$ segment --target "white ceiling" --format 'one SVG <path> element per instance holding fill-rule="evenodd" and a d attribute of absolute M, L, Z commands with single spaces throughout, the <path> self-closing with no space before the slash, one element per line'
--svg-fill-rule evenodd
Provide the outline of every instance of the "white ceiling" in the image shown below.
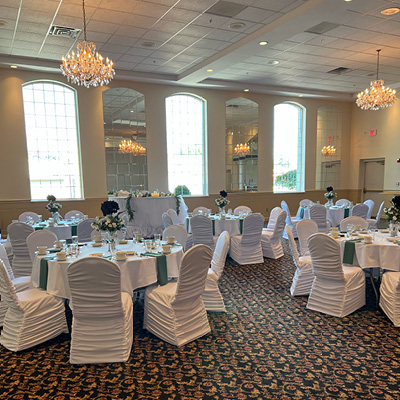
<path fill-rule="evenodd" d="M 365 89 L 376 75 L 376 50 L 380 48 L 380 78 L 385 80 L 385 84 L 393 88 L 400 87 L 400 13 L 389 17 L 381 14 L 382 10 L 391 7 L 400 7 L 400 0 L 228 0 L 242 6 L 243 10 L 233 17 L 214 15 L 207 12 L 218 0 L 86 0 L 87 38 L 95 43 L 100 54 L 112 59 L 115 65 L 116 79 L 127 79 L 219 88 L 240 89 L 248 88 L 255 92 L 313 96 L 324 96 L 351 100 L 357 92 Z M 83 32 L 76 38 L 48 36 L 51 25 L 57 25 L 83 29 L 82 0 L 0 0 L 0 66 L 7 67 L 13 63 L 20 67 L 59 73 L 60 58 L 76 48 L 76 40 L 83 40 Z M 323 34 L 305 32 L 323 21 L 338 25 Z M 349 68 L 348 72 L 337 75 L 327 72 L 339 67 Z M 154 42 L 154 48 L 143 47 L 143 42 Z M 239 22 L 245 25 L 235 29 L 231 25 Z M 267 46 L 259 46 L 261 40 L 269 41 Z M 267 64 L 278 60 L 276 65 Z M 228 3 L 228 11 L 233 8 Z"/>

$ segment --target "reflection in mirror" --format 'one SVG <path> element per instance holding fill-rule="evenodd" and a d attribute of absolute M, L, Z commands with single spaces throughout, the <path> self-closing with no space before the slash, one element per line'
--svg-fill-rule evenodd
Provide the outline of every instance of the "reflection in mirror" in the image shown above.
<path fill-rule="evenodd" d="M 340 175 L 341 169 L 341 147 L 342 125 L 342 114 L 341 110 L 333 106 L 325 106 L 319 108 L 317 114 L 317 141 L 316 174 L 316 189 L 324 189 L 331 185 L 335 190 L 341 187 Z"/>
<path fill-rule="evenodd" d="M 250 100 L 242 98 L 237 98 L 226 101 L 226 189 L 231 191 L 246 190 L 256 191 L 258 186 L 258 104 Z"/>
<path fill-rule="evenodd" d="M 106 162 L 107 184 L 108 191 L 127 190 L 140 190 L 148 188 L 146 144 L 146 134 L 145 101 L 144 95 L 134 90 L 126 88 L 112 88 L 103 92 L 103 104 Z"/>

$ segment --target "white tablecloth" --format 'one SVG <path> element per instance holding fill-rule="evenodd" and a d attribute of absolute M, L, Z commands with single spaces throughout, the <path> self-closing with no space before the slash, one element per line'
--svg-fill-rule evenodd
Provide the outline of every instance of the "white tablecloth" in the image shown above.
<path fill-rule="evenodd" d="M 130 202 L 132 210 L 134 211 L 134 220 L 128 223 L 127 230 L 127 237 L 133 237 L 133 233 L 135 229 L 144 236 L 150 236 L 156 233 L 162 233 L 164 229 L 161 215 L 169 209 L 176 210 L 176 197 L 142 197 L 140 198 L 131 198 Z M 188 208 L 181 197 L 180 204 L 180 212 L 178 216 L 180 224 L 184 222 L 188 214 L 187 213 Z M 110 196 L 108 200 L 113 200 L 118 203 L 121 211 L 126 210 L 126 197 L 118 197 Z"/>
<path fill-rule="evenodd" d="M 58 240 L 62 240 L 71 239 L 72 237 L 72 228 L 71 226 L 67 224 L 63 224 L 54 226 L 49 226 L 46 222 L 46 225 L 41 225 L 37 224 L 33 226 L 35 230 L 39 229 L 48 230 L 56 234 Z"/>
<path fill-rule="evenodd" d="M 229 232 L 230 236 L 239 235 L 241 234 L 240 229 L 240 218 L 236 216 L 233 216 L 230 218 L 222 220 L 219 216 L 213 216 L 212 219 L 214 222 L 215 230 L 214 235 L 218 236 L 224 231 L 225 231 Z M 189 216 L 186 221 L 186 226 L 189 234 L 190 232 L 191 234 L 190 220 Z"/>
<path fill-rule="evenodd" d="M 143 257 L 133 256 L 124 261 L 117 261 L 121 269 L 121 291 L 131 294 L 136 289 L 150 285 L 157 282 L 157 261 L 155 257 Z M 67 275 L 67 268 L 75 259 L 69 257 L 66 261 L 48 260 L 48 269 L 47 292 L 53 295 L 64 298 L 70 298 L 70 292 Z M 167 255 L 167 264 L 168 278 L 176 278 L 179 272 L 179 268 L 183 254 L 182 247 L 173 245 L 171 254 Z M 39 287 L 40 275 L 40 261 L 43 256 L 36 256 L 33 263 L 31 282 L 32 287 Z M 94 247 L 90 244 L 82 247 L 79 258 L 85 257 L 95 253 L 107 253 L 107 246 Z M 131 242 L 126 245 L 117 245 L 117 251 L 124 251 L 133 250 L 141 253 L 145 252 L 143 244 L 134 244 Z"/>

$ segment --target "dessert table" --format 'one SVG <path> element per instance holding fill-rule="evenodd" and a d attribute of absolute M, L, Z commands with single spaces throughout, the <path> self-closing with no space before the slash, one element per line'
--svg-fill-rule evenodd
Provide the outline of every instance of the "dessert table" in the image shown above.
<path fill-rule="evenodd" d="M 133 251 L 138 254 L 132 256 L 128 256 L 126 260 L 116 261 L 121 269 L 121 291 L 126 292 L 132 295 L 134 290 L 143 287 L 156 283 L 158 281 L 157 264 L 157 257 L 151 256 L 137 255 L 145 253 L 144 245 L 140 243 L 134 243 L 130 240 L 128 244 L 121 244 L 117 245 L 117 251 Z M 58 261 L 56 253 L 43 256 L 36 255 L 33 264 L 31 282 L 32 287 L 43 287 L 43 281 L 45 281 L 45 290 L 50 294 L 66 299 L 70 299 L 70 292 L 67 275 L 67 267 L 77 258 L 67 257 L 67 261 Z M 182 246 L 172 246 L 171 253 L 166 256 L 167 272 L 168 278 L 174 278 L 178 277 L 179 269 L 183 255 Z M 93 243 L 89 243 L 81 248 L 78 258 L 89 257 L 92 254 L 108 254 L 108 248 L 106 244 L 99 247 L 93 247 Z M 47 278 L 42 276 L 41 261 L 45 256 L 47 260 Z"/>

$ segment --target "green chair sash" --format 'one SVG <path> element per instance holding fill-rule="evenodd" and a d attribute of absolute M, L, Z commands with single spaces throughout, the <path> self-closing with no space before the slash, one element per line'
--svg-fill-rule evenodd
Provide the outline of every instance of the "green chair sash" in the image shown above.
<path fill-rule="evenodd" d="M 162 286 L 168 283 L 167 263 L 166 259 L 166 255 L 153 253 L 142 253 L 147 256 L 156 257 L 157 261 L 157 277 L 158 283 Z"/>
<path fill-rule="evenodd" d="M 343 256 L 343 263 L 348 264 L 354 264 L 355 246 L 356 243 L 361 241 L 364 239 L 356 239 L 352 240 L 349 240 L 345 242 L 345 244 Z"/>

